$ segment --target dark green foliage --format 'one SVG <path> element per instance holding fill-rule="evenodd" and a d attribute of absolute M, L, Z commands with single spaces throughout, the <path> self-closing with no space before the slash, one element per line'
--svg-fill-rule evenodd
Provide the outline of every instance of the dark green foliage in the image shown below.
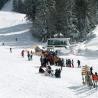
<path fill-rule="evenodd" d="M 75 7 L 74 11 L 75 15 L 77 18 L 77 23 L 76 21 L 77 28 L 80 33 L 79 34 L 78 39 L 82 39 L 80 38 L 85 39 L 86 39 L 88 33 L 95 27 L 96 21 L 96 9 L 95 11 L 96 7 L 96 0 L 75 0 Z"/>
<path fill-rule="evenodd" d="M 32 31 L 34 35 L 42 39 L 43 40 L 45 40 L 50 37 L 54 37 L 54 36 L 56 33 L 59 38 L 61 33 L 63 36 L 64 37 L 70 37 L 74 42 L 74 40 L 78 41 L 85 40 L 87 37 L 88 33 L 92 31 L 95 27 L 95 26 L 98 22 L 98 18 L 97 20 L 98 14 L 98 1 L 94 0 L 23 0 L 25 1 L 18 0 L 14 0 L 13 3 L 15 10 L 21 12 L 26 13 L 28 19 L 32 21 Z"/>
<path fill-rule="evenodd" d="M 0 9 L 1 9 L 8 0 L 0 0 Z"/>
<path fill-rule="evenodd" d="M 98 25 L 98 0 L 96 0 L 96 21 Z"/>
<path fill-rule="evenodd" d="M 13 0 L 13 10 L 17 12 L 24 13 L 25 11 L 24 2 L 21 0 Z"/>
<path fill-rule="evenodd" d="M 13 9 L 14 11 L 18 11 L 17 6 L 17 1 L 15 0 L 13 0 Z"/>
<path fill-rule="evenodd" d="M 25 12 L 27 15 L 28 19 L 32 20 L 32 22 L 35 18 L 36 10 L 37 1 L 36 3 L 35 0 L 25 0 L 24 2 Z"/>

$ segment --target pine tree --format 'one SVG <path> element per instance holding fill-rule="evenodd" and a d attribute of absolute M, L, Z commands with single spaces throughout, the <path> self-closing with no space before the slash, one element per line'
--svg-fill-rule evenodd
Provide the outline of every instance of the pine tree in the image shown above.
<path fill-rule="evenodd" d="M 16 11 L 17 11 L 17 1 L 15 0 L 13 0 L 13 10 Z"/>
<path fill-rule="evenodd" d="M 28 18 L 28 19 L 33 21 L 35 18 L 36 10 L 36 6 L 37 0 L 36 1 L 34 0 L 24 0 L 24 5 L 25 11 L 24 11 L 26 14 Z"/>
<path fill-rule="evenodd" d="M 47 32 L 48 30 L 47 35 L 48 38 L 53 37 L 54 37 L 54 35 L 56 32 L 56 25 L 55 27 L 56 21 L 56 17 L 55 19 L 56 15 L 56 11 L 55 4 L 55 0 L 47 0 L 48 13 L 47 16 L 48 17 L 47 20 Z"/>
<path fill-rule="evenodd" d="M 24 4 L 22 0 L 17 0 L 17 8 L 18 12 L 23 13 L 24 13 Z"/>
<path fill-rule="evenodd" d="M 25 7 L 24 6 L 24 2 L 21 0 L 13 0 L 13 10 L 17 12 L 24 13 Z"/>
<path fill-rule="evenodd" d="M 98 0 L 96 0 L 96 21 L 98 25 Z"/>
<path fill-rule="evenodd" d="M 59 36 L 61 32 L 64 36 L 65 37 L 69 37 L 73 40 L 81 40 L 86 39 L 88 33 L 93 29 L 94 29 L 96 22 L 96 10 L 94 9 L 97 9 L 95 0 L 24 0 L 24 4 L 25 12 L 28 18 L 28 19 L 32 21 L 32 33 L 33 31 L 35 35 L 41 37 L 42 39 L 43 35 L 45 40 L 50 37 L 53 37 L 56 32 Z"/>
<path fill-rule="evenodd" d="M 55 26 L 56 26 L 56 33 L 58 33 L 58 36 L 60 36 L 60 33 L 62 33 L 64 29 L 65 22 L 67 21 L 65 20 L 66 19 L 66 17 L 64 17 L 65 15 L 64 15 L 65 14 L 64 11 L 65 11 L 65 0 L 55 0 L 56 4 L 55 5 L 56 6 L 56 17 L 55 18 L 56 18 L 56 23 Z M 65 19 L 64 18 L 65 18 Z M 65 21 L 64 20 L 65 20 Z"/>
<path fill-rule="evenodd" d="M 1 9 L 8 0 L 0 0 L 0 9 Z"/>

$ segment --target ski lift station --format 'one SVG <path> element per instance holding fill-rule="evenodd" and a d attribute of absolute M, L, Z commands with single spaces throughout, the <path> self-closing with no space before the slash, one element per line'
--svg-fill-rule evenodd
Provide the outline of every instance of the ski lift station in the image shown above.
<path fill-rule="evenodd" d="M 60 50 L 62 49 L 60 48 L 64 48 L 64 50 L 67 50 L 69 48 L 70 44 L 70 38 L 49 38 L 47 41 L 47 50 L 51 51 Z"/>

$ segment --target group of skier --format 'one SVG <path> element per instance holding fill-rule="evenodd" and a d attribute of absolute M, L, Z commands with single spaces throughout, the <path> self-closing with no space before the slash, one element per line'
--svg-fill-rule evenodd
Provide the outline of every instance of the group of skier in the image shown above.
<path fill-rule="evenodd" d="M 26 55 L 28 59 L 28 61 L 31 61 L 32 60 L 33 54 L 32 49 L 31 51 L 27 50 L 23 50 L 21 51 L 21 55 L 24 59 L 25 53 L 26 51 Z"/>
<path fill-rule="evenodd" d="M 39 71 L 40 73 L 44 73 L 45 75 L 54 76 L 58 78 L 62 77 L 61 76 L 61 71 L 63 66 L 64 68 L 64 59 L 58 57 L 55 53 L 55 52 L 46 51 L 42 51 L 42 54 L 40 58 L 41 66 L 39 67 Z M 53 65 L 59 66 L 60 67 L 54 70 L 52 70 L 52 65 Z"/>
<path fill-rule="evenodd" d="M 46 67 L 47 65 L 51 65 L 49 66 L 53 65 L 60 66 L 62 70 L 62 67 L 64 67 L 64 59 L 59 57 L 54 53 L 56 52 L 47 51 L 43 51 L 41 57 L 40 58 L 41 66 Z"/>
<path fill-rule="evenodd" d="M 49 76 L 59 78 L 61 77 L 61 70 L 62 69 L 58 68 L 54 70 L 53 70 L 51 66 L 47 65 L 49 66 L 44 67 L 40 66 L 39 69 L 39 73 L 44 73 L 45 76 Z"/>
<path fill-rule="evenodd" d="M 66 67 L 70 67 L 74 68 L 75 67 L 74 64 L 74 60 L 72 59 L 73 60 L 69 59 L 66 59 Z M 77 60 L 77 67 L 80 68 L 81 67 L 80 62 L 80 60 Z"/>
<path fill-rule="evenodd" d="M 56 74 L 61 73 L 62 69 L 62 68 L 66 66 L 67 67 L 74 67 L 72 68 L 76 67 L 74 65 L 74 60 L 72 59 L 73 60 L 69 59 L 66 59 L 66 64 L 65 66 L 64 58 L 62 58 L 58 57 L 56 53 L 52 51 L 42 51 L 42 55 L 40 57 L 41 66 L 39 68 L 39 72 L 42 73 L 48 72 L 47 69 L 48 68 L 49 68 L 50 71 L 50 68 L 52 73 L 53 72 L 51 68 L 51 67 L 52 65 L 59 66 L 59 69 L 55 69 L 55 73 L 58 73 Z M 80 65 L 80 60 L 77 60 L 77 61 L 78 68 L 82 67 Z M 45 69 L 47 70 L 44 70 Z M 59 76 L 60 76 L 60 75 L 59 74 Z M 48 67 L 47 67 L 47 66 L 48 66 Z"/>

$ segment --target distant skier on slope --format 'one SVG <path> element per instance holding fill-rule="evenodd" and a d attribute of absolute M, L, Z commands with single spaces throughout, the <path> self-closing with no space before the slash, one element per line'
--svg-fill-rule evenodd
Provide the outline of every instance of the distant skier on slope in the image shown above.
<path fill-rule="evenodd" d="M 80 60 L 77 60 L 78 66 L 78 68 L 82 67 L 80 65 Z"/>
<path fill-rule="evenodd" d="M 21 51 L 21 56 L 24 57 L 24 50 Z"/>
<path fill-rule="evenodd" d="M 14 39 L 17 41 L 18 41 L 18 38 Z"/>
<path fill-rule="evenodd" d="M 12 53 L 12 48 L 10 48 L 10 53 Z"/>

